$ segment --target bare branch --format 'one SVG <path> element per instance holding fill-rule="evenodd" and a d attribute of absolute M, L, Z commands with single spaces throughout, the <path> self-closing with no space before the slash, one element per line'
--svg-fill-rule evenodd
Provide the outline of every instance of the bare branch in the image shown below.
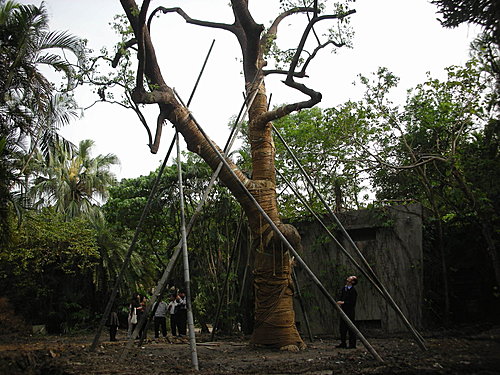
<path fill-rule="evenodd" d="M 277 33 L 278 26 L 282 20 L 291 15 L 299 13 L 308 13 L 313 12 L 316 10 L 314 8 L 306 7 L 296 7 L 298 8 L 293 8 L 282 13 L 275 19 L 264 37 L 266 38 L 272 35 L 276 35 Z"/>
<path fill-rule="evenodd" d="M 310 96 L 310 100 L 298 102 L 282 106 L 274 110 L 266 112 L 260 116 L 255 120 L 257 125 L 260 126 L 269 122 L 283 117 L 293 112 L 299 111 L 299 110 L 312 107 L 321 101 L 322 94 L 306 87 L 305 85 L 294 82 L 288 86 L 295 88 L 309 96 Z"/>
<path fill-rule="evenodd" d="M 309 34 L 315 23 L 328 19 L 342 19 L 356 12 L 355 10 L 351 10 L 341 14 L 330 15 L 326 15 L 313 18 L 308 24 L 305 29 L 298 47 L 296 52 L 293 58 L 289 71 L 289 75 L 286 80 L 292 80 L 293 73 L 299 62 L 300 56 L 304 48 L 305 43 Z M 288 85 L 287 81 L 284 83 Z"/>
<path fill-rule="evenodd" d="M 216 28 L 225 30 L 230 31 L 234 33 L 235 29 L 234 25 L 206 21 L 194 19 L 187 15 L 183 9 L 178 7 L 170 8 L 166 8 L 161 6 L 156 8 L 152 14 L 151 13 L 150 19 L 158 10 L 165 14 L 170 13 L 176 13 L 183 17 L 186 22 L 187 23 L 205 27 Z"/>
<path fill-rule="evenodd" d="M 330 44 L 332 44 L 337 47 L 341 47 L 345 45 L 346 44 L 341 43 L 337 43 L 331 40 L 317 46 L 314 50 L 312 54 L 307 58 L 303 66 L 300 74 L 304 76 L 306 76 L 305 72 L 309 64 L 314 58 L 319 51 L 324 48 Z"/>
<path fill-rule="evenodd" d="M 128 109 L 132 108 L 128 106 L 123 103 L 118 101 L 114 101 L 106 100 L 107 101 L 99 100 L 95 100 L 93 103 L 85 107 L 81 108 L 84 112 L 85 111 L 91 108 L 97 104 L 99 103 L 116 104 L 117 104 L 123 107 L 124 108 Z"/>
<path fill-rule="evenodd" d="M 115 68 L 118 66 L 119 61 L 123 55 L 121 47 L 117 52 L 113 60 L 112 61 L 112 67 Z M 122 46 L 124 50 L 130 48 L 136 44 L 137 44 L 137 39 L 135 38 L 133 38 L 124 43 L 124 45 Z"/>
<path fill-rule="evenodd" d="M 149 145 L 151 153 L 156 154 L 158 151 L 162 132 L 162 128 L 167 116 L 167 114 L 165 110 L 160 110 L 160 112 L 157 119 L 157 125 L 154 142 L 153 144 L 150 143 Z M 161 109 L 161 104 L 160 107 Z"/>
<path fill-rule="evenodd" d="M 131 108 L 133 109 L 146 130 L 148 135 L 148 145 L 151 145 L 152 141 L 152 135 L 146 119 L 140 110 L 139 106 L 133 101 L 130 95 L 129 96 L 127 91 L 127 98 L 130 104 L 131 104 Z"/>
<path fill-rule="evenodd" d="M 321 93 L 309 88 L 303 84 L 295 82 L 293 78 L 296 76 L 295 69 L 297 66 L 307 38 L 315 23 L 329 19 L 342 19 L 356 12 L 354 9 L 341 14 L 327 15 L 315 17 L 309 22 L 304 31 L 298 47 L 295 53 L 286 78 L 284 82 L 286 85 L 299 91 L 310 97 L 310 100 L 298 102 L 291 104 L 285 105 L 272 111 L 268 111 L 260 116 L 255 120 L 257 125 L 262 125 L 266 123 L 277 119 L 299 110 L 312 107 L 320 102 L 322 98 Z M 325 48 L 320 45 L 315 50 L 308 60 L 307 65 L 320 49 Z M 300 73 L 305 75 L 305 69 Z"/>
<path fill-rule="evenodd" d="M 364 150 L 368 154 L 379 164 L 387 167 L 392 169 L 401 170 L 414 169 L 435 161 L 447 162 L 447 159 L 437 156 L 430 155 L 415 163 L 410 165 L 396 165 L 388 163 L 381 158 L 380 156 L 373 153 L 365 146 L 360 142 L 354 138 L 354 142 Z"/>
<path fill-rule="evenodd" d="M 288 75 L 289 72 L 286 70 L 272 69 L 274 70 L 263 70 L 263 74 L 266 76 L 272 74 L 279 74 Z M 305 78 L 310 77 L 304 73 L 306 72 L 300 71 L 302 72 L 294 72 L 293 75 L 296 78 Z"/>
<path fill-rule="evenodd" d="M 293 72 L 293 77 L 298 78 L 303 78 L 310 77 L 306 74 L 306 70 L 309 64 L 315 57 L 318 52 L 330 44 L 340 48 L 346 44 L 337 43 L 333 41 L 329 40 L 329 41 L 319 45 L 314 49 L 313 53 L 309 54 L 309 56 L 306 60 L 300 72 Z M 263 70 L 264 75 L 277 74 L 284 74 L 288 75 L 289 71 L 274 69 L 276 70 Z"/>

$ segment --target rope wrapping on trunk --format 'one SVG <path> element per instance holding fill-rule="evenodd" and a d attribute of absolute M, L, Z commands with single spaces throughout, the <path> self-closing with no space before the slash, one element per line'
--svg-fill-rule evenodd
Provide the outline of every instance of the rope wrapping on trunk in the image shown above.
<path fill-rule="evenodd" d="M 295 314 L 293 308 L 293 296 L 294 292 L 292 278 L 292 259 L 288 251 L 284 250 L 281 241 L 270 231 L 265 230 L 261 237 L 262 241 L 255 248 L 261 248 L 256 252 L 254 276 L 255 300 L 255 317 L 254 330 L 251 341 L 252 344 L 267 345 L 282 347 L 289 345 L 303 346 L 304 344 L 296 328 L 295 321 Z M 293 226 L 280 224 L 280 229 L 285 235 L 289 234 L 295 243 L 300 242 L 300 237 Z"/>

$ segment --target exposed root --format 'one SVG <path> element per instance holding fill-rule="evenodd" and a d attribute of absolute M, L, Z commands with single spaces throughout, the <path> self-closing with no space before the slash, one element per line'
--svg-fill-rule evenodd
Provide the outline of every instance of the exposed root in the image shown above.
<path fill-rule="evenodd" d="M 300 351 L 299 347 L 296 345 L 286 345 L 286 346 L 279 347 L 281 351 L 298 352 Z"/>

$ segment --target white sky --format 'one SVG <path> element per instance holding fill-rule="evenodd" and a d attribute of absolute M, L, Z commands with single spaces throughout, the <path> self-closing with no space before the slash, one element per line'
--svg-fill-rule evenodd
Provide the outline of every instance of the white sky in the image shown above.
<path fill-rule="evenodd" d="M 425 80 L 427 70 L 437 78 L 445 78 L 443 67 L 463 64 L 468 58 L 469 44 L 477 30 L 465 26 L 457 29 L 445 29 L 440 26 L 434 6 L 426 0 L 358 0 L 351 6 L 358 12 L 350 17 L 355 33 L 352 49 L 340 49 L 336 55 L 323 50 L 309 69 L 310 78 L 303 82 L 324 95 L 320 106 L 325 108 L 361 98 L 361 88 L 352 85 L 359 73 L 367 75 L 384 65 L 401 78 L 397 99 L 403 100 L 407 89 Z M 223 145 L 229 132 L 227 125 L 231 117 L 237 113 L 241 105 L 243 88 L 239 47 L 234 36 L 228 32 L 188 25 L 176 14 L 161 16 L 153 22 L 152 32 L 165 80 L 187 101 L 212 41 L 216 40 L 212 53 L 191 106 L 192 113 L 207 132 L 219 145 Z M 100 103 L 88 110 L 83 118 L 64 128 L 61 134 L 76 143 L 83 139 L 93 139 L 96 143 L 95 154 L 115 153 L 122 163 L 114 171 L 119 179 L 145 175 L 157 168 L 165 155 L 173 133 L 170 126 L 165 126 L 159 152 L 155 156 L 148 151 L 146 132 L 134 113 L 113 105 Z M 123 13 L 119 0 L 46 0 L 51 30 L 66 31 L 89 40 L 88 46 L 98 52 L 103 45 L 111 49 L 119 39 L 109 25 L 115 14 Z M 150 10 L 160 5 L 167 7 L 182 6 L 191 17 L 210 21 L 231 23 L 232 19 L 227 0 L 152 0 Z M 278 0 L 252 0 L 250 4 L 257 22 L 262 23 L 267 27 L 277 14 Z M 272 103 L 277 104 L 302 99 L 280 82 L 281 77 L 266 79 L 267 92 L 273 94 Z M 283 22 L 278 35 L 278 43 L 284 40 L 289 45 L 299 38 L 302 30 L 291 24 L 297 17 Z M 76 97 L 80 105 L 85 108 L 95 99 L 89 96 L 89 90 L 80 90 Z M 154 134 L 156 110 L 154 105 L 149 122 Z M 21 3 L 41 3 L 37 0 L 28 1 L 22 0 Z"/>

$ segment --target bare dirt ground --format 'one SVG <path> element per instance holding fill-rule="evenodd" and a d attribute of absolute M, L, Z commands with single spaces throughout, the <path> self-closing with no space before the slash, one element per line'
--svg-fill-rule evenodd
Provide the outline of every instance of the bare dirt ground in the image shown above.
<path fill-rule="evenodd" d="M 171 338 L 170 342 L 162 338 L 157 340 L 146 340 L 141 347 L 134 346 L 128 352 L 124 352 L 128 341 L 123 338 L 123 331 L 119 331 L 117 342 L 109 342 L 103 332 L 102 341 L 94 353 L 89 350 L 93 337 L 93 333 L 61 336 L 34 336 L 0 335 L 0 375 L 39 374 L 43 375 L 96 374 L 207 374 L 279 374 L 344 375 L 367 374 L 376 375 L 407 374 L 452 374 L 485 375 L 500 374 L 500 327 L 481 329 L 470 327 L 450 332 L 431 332 L 423 333 L 429 350 L 423 352 L 412 339 L 406 337 L 380 338 L 366 337 L 383 359 L 383 363 L 376 361 L 360 343 L 355 350 L 336 349 L 337 340 L 330 338 L 316 338 L 304 351 L 293 353 L 267 348 L 251 348 L 245 338 L 230 337 L 220 338 L 215 342 L 207 342 L 211 337 L 199 335 L 197 350 L 200 372 L 192 370 L 191 353 L 187 340 Z"/>

